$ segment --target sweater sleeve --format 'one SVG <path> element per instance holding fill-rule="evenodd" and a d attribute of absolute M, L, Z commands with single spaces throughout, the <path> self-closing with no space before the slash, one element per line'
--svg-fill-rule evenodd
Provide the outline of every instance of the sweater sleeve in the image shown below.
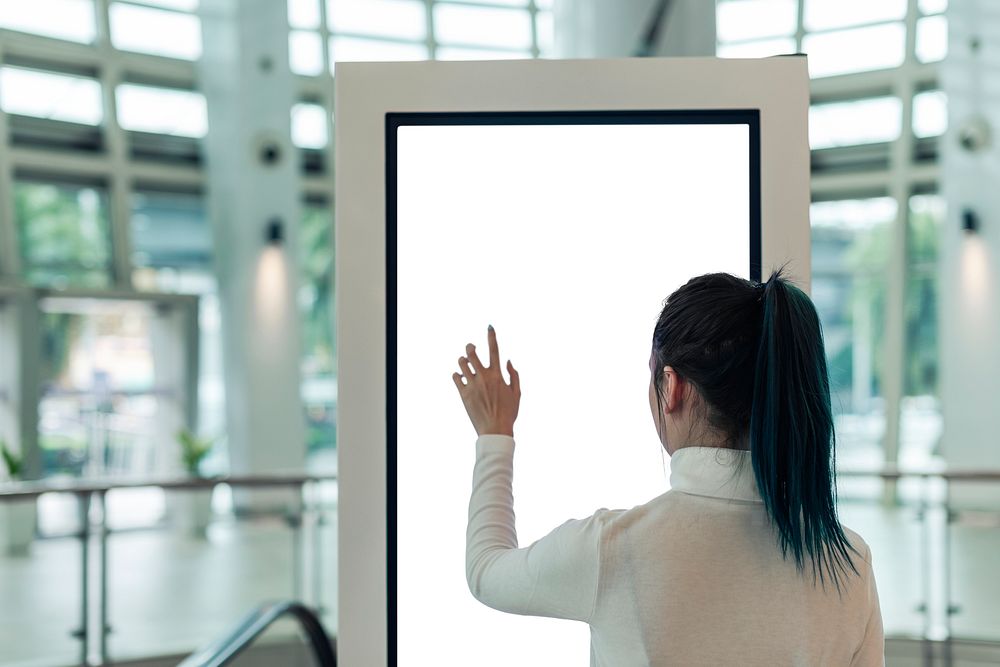
<path fill-rule="evenodd" d="M 514 439 L 508 436 L 485 435 L 478 438 L 467 534 L 466 565 L 467 581 L 472 594 L 486 605 L 505 612 L 589 621 L 593 613 L 597 595 L 603 520 L 608 512 L 603 510 L 586 519 L 568 521 L 527 548 L 518 548 L 511 486 Z"/>
<path fill-rule="evenodd" d="M 881 667 L 885 665 L 883 624 L 874 573 L 871 564 L 871 553 L 869 548 L 864 559 L 868 564 L 868 572 L 866 589 L 869 614 L 863 639 L 852 660 L 852 667 Z"/>

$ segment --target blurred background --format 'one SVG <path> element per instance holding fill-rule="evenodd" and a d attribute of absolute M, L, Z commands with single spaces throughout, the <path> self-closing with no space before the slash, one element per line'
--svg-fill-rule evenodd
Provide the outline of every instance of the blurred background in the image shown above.
<path fill-rule="evenodd" d="M 264 599 L 301 599 L 336 633 L 336 364 L 333 208 L 333 72 L 336 61 L 697 55 L 742 58 L 807 53 L 812 84 L 812 294 L 823 320 L 834 397 L 842 519 L 872 543 L 891 664 L 1000 664 L 1000 580 L 992 564 L 1000 549 L 1000 457 L 995 424 L 1000 407 L 1000 225 L 993 123 L 1000 117 L 1000 4 L 987 0 L 235 0 L 0 0 L 0 438 L 4 452 L 0 501 L 0 665 L 166 664 L 215 638 Z M 302 645 L 293 626 L 278 623 L 257 643 L 259 664 L 294 664 Z M 249 44 L 265 44 L 276 55 L 253 63 L 244 57 Z M 272 310 L 272 330 L 253 327 L 261 308 Z M 277 361 L 269 367 L 258 352 L 270 344 Z"/>

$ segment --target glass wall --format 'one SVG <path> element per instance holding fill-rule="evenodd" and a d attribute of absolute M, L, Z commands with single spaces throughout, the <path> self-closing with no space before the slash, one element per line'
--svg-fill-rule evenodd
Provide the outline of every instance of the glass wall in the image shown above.
<path fill-rule="evenodd" d="M 947 53 L 946 1 L 784 0 L 717 0 L 718 55 L 725 57 L 756 57 L 799 52 L 808 54 L 813 93 L 809 122 L 813 177 L 812 236 L 812 290 L 823 323 L 830 367 L 838 445 L 838 462 L 845 467 L 881 466 L 895 446 L 885 447 L 891 419 L 899 418 L 899 462 L 927 462 L 935 453 L 942 426 L 937 391 L 936 246 L 942 211 L 940 197 L 916 193 L 936 190 L 938 141 L 947 129 L 947 100 L 939 88 L 935 64 Z M 887 307 L 887 286 L 896 280 L 906 285 L 905 323 L 888 326 L 897 309 Z M 885 352 L 901 348 L 907 351 L 903 378 L 885 376 Z M 885 399 L 886 384 L 902 385 L 903 400 L 888 406 Z M 902 339 L 886 339 L 889 332 L 903 331 Z M 905 250 L 892 247 L 903 239 Z"/>
<path fill-rule="evenodd" d="M 307 201 L 305 205 L 300 230 L 300 285 L 299 304 L 303 319 L 302 397 L 306 413 L 307 437 L 307 449 L 317 467 L 330 468 L 336 465 L 333 455 L 321 455 L 322 450 L 331 450 L 336 445 L 336 405 L 337 397 L 336 338 L 334 326 L 334 273 L 333 217 L 331 208 L 322 201 Z"/>
<path fill-rule="evenodd" d="M 13 30 L 81 43 L 92 43 L 96 36 L 96 19 L 93 0 L 36 0 L 32 2 L 8 2 L 0 3 L 0 27 Z"/>
<path fill-rule="evenodd" d="M 896 215 L 896 202 L 888 196 L 868 199 L 815 202 L 811 208 L 812 238 L 812 295 L 823 323 L 838 441 L 838 458 L 840 463 L 864 463 L 878 466 L 881 462 L 881 444 L 885 431 L 885 406 L 881 396 L 885 340 L 883 323 L 880 315 L 885 309 L 885 292 L 891 225 Z"/>
<path fill-rule="evenodd" d="M 0 288 L 0 444 L 13 448 L 18 440 L 18 402 L 14 393 L 18 391 L 17 380 L 17 353 L 14 349 L 16 345 L 17 317 L 16 309 L 11 302 L 11 294 Z M 9 472 L 4 466 L 0 471 L 0 479 L 8 478 Z"/>
<path fill-rule="evenodd" d="M 937 194 L 921 194 L 910 196 L 908 211 L 907 282 L 905 301 L 906 315 L 906 360 L 904 383 L 904 397 L 901 411 L 900 462 L 917 465 L 926 463 L 939 453 L 938 447 L 943 428 L 939 395 L 938 312 L 939 294 L 938 257 L 942 226 L 945 215 L 944 200 Z"/>
<path fill-rule="evenodd" d="M 56 55 L 44 66 L 19 60 L 0 65 L 0 106 L 11 126 L 12 141 L 25 150 L 43 149 L 58 136 L 61 151 L 103 150 L 113 132 L 123 132 L 131 158 L 173 164 L 181 160 L 190 168 L 183 187 L 149 178 L 125 194 L 130 219 L 115 220 L 109 168 L 63 166 L 53 175 L 21 168 L 13 187 L 22 280 L 40 286 L 102 288 L 132 286 L 144 290 L 190 293 L 200 295 L 203 356 L 200 432 L 209 437 L 225 434 L 217 302 L 212 266 L 211 230 L 201 202 L 200 139 L 207 131 L 205 100 L 193 82 L 164 75 L 163 61 L 192 62 L 201 56 L 201 31 L 196 0 L 109 2 L 110 47 L 135 57 L 126 80 L 114 82 L 114 119 L 106 116 L 105 78 Z M 946 100 L 938 88 L 933 66 L 948 50 L 943 2 L 921 1 L 910 18 L 905 0 L 876 3 L 814 0 L 718 0 L 719 54 L 737 56 L 808 51 L 814 79 L 814 103 L 810 118 L 817 206 L 813 208 L 817 299 L 823 302 L 844 445 L 877 441 L 885 427 L 878 351 L 885 328 L 875 275 L 887 271 L 887 232 L 889 203 L 912 212 L 907 227 L 908 247 L 915 247 L 934 213 L 927 194 L 906 201 L 888 188 L 884 173 L 914 173 L 912 192 L 933 190 L 933 178 L 914 169 L 936 159 L 936 141 L 946 129 Z M 531 0 L 474 3 L 445 0 L 290 0 L 288 7 L 291 66 L 304 80 L 302 100 L 288 111 L 294 142 L 302 151 L 306 184 L 300 265 L 304 345 L 302 393 L 307 402 L 310 450 L 333 447 L 335 380 L 332 314 L 332 261 L 330 232 L 332 192 L 331 108 L 311 80 L 327 81 L 337 60 L 403 58 L 499 58 L 545 56 L 552 48 L 551 1 Z M 92 0 L 47 0 L 33 3 L 5 3 L 0 12 L 0 29 L 62 40 L 80 47 L 99 41 Z M 927 356 L 905 377 L 905 415 L 933 412 L 933 347 L 936 337 L 931 301 L 908 296 L 907 342 Z M 924 254 L 907 263 L 912 294 L 933 295 L 933 257 Z M 904 141 L 910 147 L 907 164 L 899 164 L 892 147 Z M 876 211 L 885 219 L 859 227 L 863 210 Z M 149 141 L 152 136 L 193 142 L 188 145 Z M 916 32 L 906 41 L 907 25 Z"/>
<path fill-rule="evenodd" d="M 206 464 L 205 472 L 223 472 L 228 468 L 225 441 L 225 392 L 223 371 L 221 314 L 216 279 L 213 266 L 214 257 L 212 232 L 202 196 L 199 192 L 172 191 L 147 189 L 133 192 L 130 198 L 131 211 L 130 234 L 132 245 L 133 285 L 140 290 L 198 295 L 199 299 L 199 339 L 198 422 L 194 427 L 194 431 L 218 444 Z"/>
<path fill-rule="evenodd" d="M 906 38 L 907 0 L 800 0 L 718 0 L 717 20 L 718 54 L 723 57 L 758 57 L 799 52 L 809 54 L 810 76 L 818 78 L 897 68 L 907 59 Z M 947 52 L 947 23 L 944 14 L 947 2 L 918 2 L 915 39 L 915 60 L 921 64 L 941 61 Z"/>
<path fill-rule="evenodd" d="M 472 59 L 529 58 L 550 54 L 553 46 L 552 0 L 502 0 L 498 2 L 452 2 L 445 0 L 290 0 L 288 4 L 290 66 L 303 79 L 325 81 L 338 61 L 371 60 Z M 335 465 L 336 400 L 335 331 L 333 325 L 333 185 L 328 181 L 321 187 L 312 187 L 306 192 L 300 231 L 300 309 L 303 319 L 302 396 L 306 412 L 307 442 L 312 468 L 328 468 Z M 291 109 L 292 139 L 303 152 L 302 161 L 307 175 L 325 176 L 332 161 L 331 135 L 334 119 L 322 96 L 307 94 Z"/>
<path fill-rule="evenodd" d="M 34 285 L 57 287 L 107 287 L 112 281 L 111 258 L 111 236 L 107 192 L 103 186 L 39 181 L 19 180 L 14 185 L 15 212 L 24 280 Z"/>
<path fill-rule="evenodd" d="M 84 474 L 97 477 L 148 475 L 156 472 L 156 451 L 152 444 L 156 440 L 157 412 L 161 393 L 156 382 L 151 341 L 151 311 L 143 304 L 57 299 L 45 303 L 42 318 L 42 397 L 39 409 L 39 435 L 43 458 L 43 475 Z"/>
<path fill-rule="evenodd" d="M 306 76 L 315 76 L 332 70 L 336 61 L 421 60 L 431 58 L 450 60 L 480 60 L 537 57 L 551 54 L 553 46 L 552 0 L 501 0 L 497 2 L 451 2 L 447 0 L 289 0 L 289 23 L 292 29 L 289 37 L 290 60 L 293 71 Z"/>
<path fill-rule="evenodd" d="M 43 0 L 0 5 L 0 30 L 66 42 L 69 50 L 55 50 L 44 60 L 18 56 L 16 46 L 8 49 L 0 66 L 0 112 L 5 114 L 16 147 L 14 192 L 21 281 L 45 287 L 191 294 L 199 296 L 200 357 L 198 423 L 191 426 L 202 436 L 225 444 L 225 405 L 220 318 L 211 222 L 206 213 L 200 139 L 208 133 L 206 103 L 188 66 L 201 57 L 202 42 L 198 0 L 109 0 Z M 308 448 L 315 463 L 334 459 L 321 453 L 335 448 L 336 378 L 333 314 L 332 115 L 325 89 L 337 60 L 531 58 L 551 53 L 553 43 L 552 0 L 453 1 L 449 0 L 288 0 L 290 65 L 303 81 L 302 100 L 288 111 L 293 142 L 301 149 L 304 187 L 298 259 L 303 338 L 302 395 L 306 412 Z M 92 438 L 114 439 L 95 430 L 96 415 L 127 414 L 140 421 L 156 410 L 135 397 L 116 400 L 100 393 L 152 391 L 153 377 L 124 379 L 101 365 L 96 346 L 132 345 L 136 350 L 151 343 L 143 317 L 56 311 L 44 314 L 45 394 L 41 424 L 47 472 L 80 474 L 95 462 L 88 453 Z M 119 79 L 100 64 L 106 53 L 127 53 L 129 67 Z M 224 471 L 228 464 L 223 445 L 209 459 L 207 471 Z M 124 146 L 124 165 L 110 155 L 111 146 Z M 90 359 L 89 370 L 71 364 L 84 356 Z M 148 359 L 134 367 L 148 369 Z"/>

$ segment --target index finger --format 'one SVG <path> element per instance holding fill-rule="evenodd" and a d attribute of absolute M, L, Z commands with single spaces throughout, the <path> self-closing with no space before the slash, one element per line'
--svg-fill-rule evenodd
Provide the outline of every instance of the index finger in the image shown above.
<path fill-rule="evenodd" d="M 489 363 L 490 368 L 499 368 L 499 354 L 496 333 L 492 325 L 489 325 L 488 330 Z"/>

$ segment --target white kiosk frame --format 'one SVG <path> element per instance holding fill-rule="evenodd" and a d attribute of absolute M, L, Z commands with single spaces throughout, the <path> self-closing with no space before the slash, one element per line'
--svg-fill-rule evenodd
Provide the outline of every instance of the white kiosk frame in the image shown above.
<path fill-rule="evenodd" d="M 678 59 L 377 63 L 338 63 L 335 76 L 336 158 L 336 259 L 339 396 L 338 421 L 339 532 L 338 650 L 340 663 L 348 667 L 390 664 L 387 556 L 387 451 L 386 114 L 416 112 L 633 111 L 665 110 L 756 109 L 760 114 L 761 259 L 764 272 L 786 263 L 797 283 L 809 288 L 809 158 L 807 124 L 809 97 L 805 57 L 781 57 L 761 60 Z"/>

